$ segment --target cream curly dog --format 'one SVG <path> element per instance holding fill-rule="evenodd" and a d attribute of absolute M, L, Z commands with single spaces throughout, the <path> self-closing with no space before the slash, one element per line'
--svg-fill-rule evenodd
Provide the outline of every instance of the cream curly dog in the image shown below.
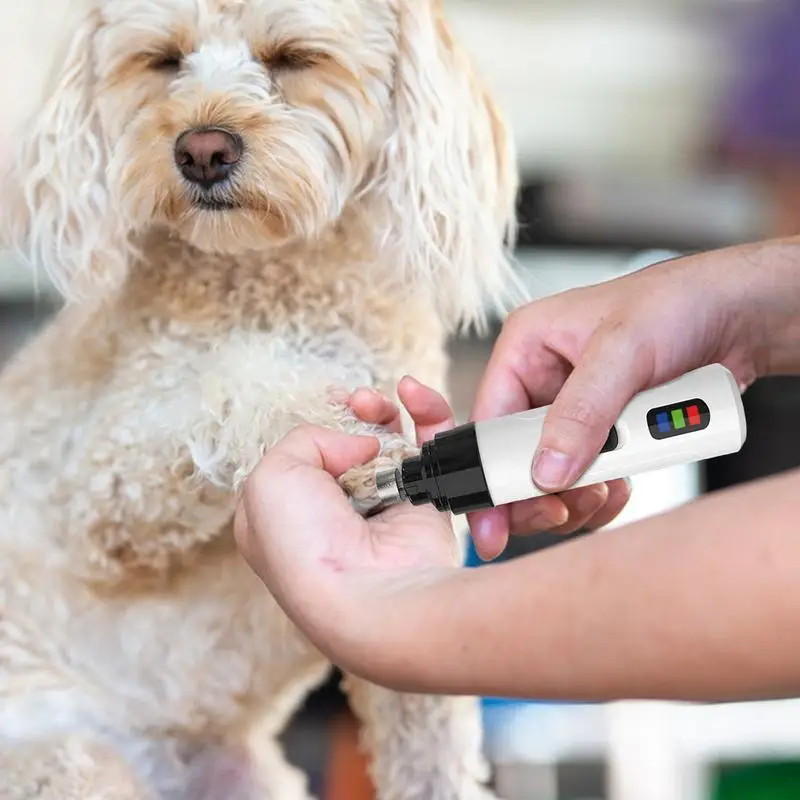
<path fill-rule="evenodd" d="M 56 319 L 8 365 L 0 386 L 0 797 L 297 800 L 308 796 L 304 777 L 285 761 L 275 738 L 329 666 L 292 626 L 237 553 L 231 530 L 237 489 L 266 449 L 299 422 L 363 431 L 331 392 L 370 385 L 390 394 L 407 371 L 444 391 L 447 335 L 466 324 L 481 323 L 488 302 L 503 303 L 511 278 L 508 249 L 514 234 L 515 158 L 505 124 L 449 32 L 438 0 L 104 0 L 87 12 L 44 104 L 21 134 L 22 145 L 4 188 L 7 239 L 29 263 L 46 270 L 68 300 Z M 407 696 L 349 679 L 346 689 L 362 723 L 381 800 L 452 800 L 486 796 L 478 707 L 474 699 Z M 374 464 L 345 476 L 347 488 L 368 506 Z M 386 433 L 383 459 L 395 457 L 409 446 Z"/>

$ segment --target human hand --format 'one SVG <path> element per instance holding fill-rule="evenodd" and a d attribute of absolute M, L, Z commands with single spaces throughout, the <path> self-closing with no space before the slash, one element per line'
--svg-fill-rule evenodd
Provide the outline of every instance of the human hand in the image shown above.
<path fill-rule="evenodd" d="M 303 426 L 294 430 L 268 452 L 246 483 L 235 521 L 236 542 L 249 565 L 264 581 L 286 613 L 321 651 L 336 663 L 357 673 L 365 670 L 359 659 L 380 657 L 380 640 L 385 637 L 388 623 L 424 587 L 459 568 L 462 561 L 449 517 L 428 506 L 397 505 L 367 520 L 354 511 L 336 480 L 349 469 L 372 460 L 379 452 L 375 437 L 350 436 L 319 427 Z M 416 426 L 418 441 L 425 441 L 453 423 L 447 402 L 434 393 L 417 391 L 419 385 L 409 379 L 401 383 L 398 392 Z M 354 397 L 366 420 L 400 432 L 399 416 L 393 404 L 372 403 L 373 393 L 361 389 Z"/>
<path fill-rule="evenodd" d="M 765 338 L 759 319 L 765 309 L 754 302 L 748 282 L 726 274 L 749 254 L 742 249 L 667 262 L 604 284 L 569 291 L 522 307 L 507 320 L 481 382 L 471 419 L 479 421 L 552 404 L 532 467 L 534 482 L 548 492 L 562 492 L 573 484 L 597 456 L 610 430 L 629 401 L 641 391 L 673 379 L 693 369 L 717 362 L 729 367 L 744 389 L 761 373 L 756 358 Z M 504 550 L 509 533 L 533 533 L 543 530 L 569 532 L 579 527 L 596 528 L 611 522 L 623 509 L 631 494 L 627 481 L 616 481 L 609 484 L 576 489 L 470 515 L 470 525 L 477 550 L 485 559 L 494 557 Z"/>
<path fill-rule="evenodd" d="M 569 509 L 569 520 L 562 524 L 552 523 L 548 530 L 560 534 L 567 534 L 581 527 L 588 526 L 596 519 L 597 528 L 601 525 L 603 516 L 618 513 L 618 500 L 628 501 L 627 482 L 620 481 L 621 486 L 615 497 L 616 484 L 612 484 L 610 493 L 606 485 L 568 491 L 563 494 L 559 503 Z M 416 413 L 428 422 L 429 439 L 437 432 L 454 426 L 453 414 L 445 400 L 434 390 L 410 378 L 405 378 L 402 387 L 404 405 L 412 403 Z M 382 425 L 395 432 L 401 429 L 400 409 L 388 398 L 370 389 L 359 389 L 349 397 L 348 402 L 355 414 L 365 423 Z M 510 507 L 512 532 L 531 534 L 540 532 L 525 515 L 527 508 L 526 504 L 520 503 Z M 600 509 L 604 498 L 609 498 L 607 503 Z"/>

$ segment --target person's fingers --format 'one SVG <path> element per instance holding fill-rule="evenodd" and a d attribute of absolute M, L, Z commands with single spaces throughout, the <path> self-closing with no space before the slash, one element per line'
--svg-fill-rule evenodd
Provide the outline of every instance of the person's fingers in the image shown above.
<path fill-rule="evenodd" d="M 587 530 L 597 530 L 607 525 L 619 516 L 630 500 L 632 487 L 629 481 L 625 479 L 608 482 L 608 497 L 602 508 L 583 525 Z"/>
<path fill-rule="evenodd" d="M 455 424 L 453 412 L 444 397 L 433 389 L 421 383 L 410 376 L 405 376 L 398 386 L 398 394 L 416 427 L 417 443 L 421 445 L 433 438 L 438 433 L 453 428 Z"/>
<path fill-rule="evenodd" d="M 405 376 L 398 386 L 398 394 L 416 427 L 418 443 L 422 443 L 432 438 L 441 431 L 452 428 L 455 424 L 452 410 L 446 400 L 439 393 L 410 376 Z M 348 398 L 348 404 L 359 419 L 367 423 L 383 426 L 395 433 L 402 433 L 402 421 L 399 408 L 390 400 L 372 388 L 359 388 Z"/>
<path fill-rule="evenodd" d="M 545 532 L 566 535 L 584 527 L 602 508 L 609 499 L 609 491 L 605 484 L 566 491 L 558 495 L 547 495 L 516 503 L 510 506 L 510 531 L 512 535 L 533 535 Z"/>
<path fill-rule="evenodd" d="M 510 535 L 525 536 L 547 533 L 567 535 L 582 528 L 593 529 L 601 527 L 615 518 L 626 505 L 630 497 L 630 486 L 626 480 L 571 490 L 558 495 L 547 495 L 515 503 L 504 509 L 493 509 L 489 512 L 475 512 L 471 517 L 470 526 L 473 531 L 477 530 L 482 552 L 496 558 L 498 547 L 507 545 L 504 529 L 499 527 L 501 521 L 508 520 Z M 503 520 L 497 520 L 497 511 L 503 511 Z M 480 522 L 488 516 L 490 522 Z"/>
<path fill-rule="evenodd" d="M 347 401 L 354 414 L 362 421 L 368 424 L 378 425 L 386 428 L 394 433 L 402 433 L 402 421 L 399 409 L 396 404 L 379 392 L 371 388 L 359 388 L 349 397 Z"/>
<path fill-rule="evenodd" d="M 533 480 L 545 491 L 562 491 L 568 489 L 580 476 L 600 452 L 611 428 L 634 395 L 646 387 L 653 373 L 652 355 L 635 332 L 616 326 L 598 332 L 553 403 L 546 419 L 533 467 Z"/>
<path fill-rule="evenodd" d="M 513 504 L 509 507 L 510 521 L 510 531 L 512 535 L 525 536 L 548 532 L 565 524 L 569 518 L 569 512 L 563 498 L 557 495 L 549 495 L 523 501 Z"/>
<path fill-rule="evenodd" d="M 552 402 L 569 373 L 571 366 L 557 354 L 548 348 L 537 327 L 533 325 L 528 313 L 529 309 L 525 308 L 510 317 L 498 338 L 479 385 L 470 418 L 475 421 L 490 419 L 544 406 Z"/>
<path fill-rule="evenodd" d="M 497 361 L 490 361 L 480 382 L 471 414 L 470 419 L 474 421 L 479 421 L 508 415 L 527 410 L 532 409 L 532 402 L 525 385 L 516 368 L 508 364 Z"/>
<path fill-rule="evenodd" d="M 507 546 L 510 529 L 510 509 L 506 507 L 498 507 L 474 512 L 467 515 L 471 538 L 476 551 L 482 560 L 487 561 L 494 560 L 502 554 Z"/>
<path fill-rule="evenodd" d="M 479 421 L 522 411 L 531 408 L 531 401 L 525 383 L 520 377 L 526 373 L 527 345 L 528 333 L 524 323 L 525 311 L 521 310 L 512 315 L 506 320 L 494 346 L 478 387 L 470 419 Z"/>
<path fill-rule="evenodd" d="M 561 496 L 568 511 L 568 518 L 562 525 L 552 529 L 550 533 L 557 535 L 569 535 L 585 527 L 588 522 L 605 506 L 609 497 L 609 490 L 607 484 L 599 484 L 593 486 L 583 487 L 563 493 Z"/>
<path fill-rule="evenodd" d="M 482 378 L 470 417 L 475 422 L 524 411 L 547 404 L 555 397 L 570 367 L 554 355 L 536 364 L 532 363 L 532 355 L 520 355 L 521 336 L 510 326 L 501 334 Z M 488 561 L 499 557 L 507 546 L 509 534 L 530 523 L 545 527 L 562 522 L 565 511 L 562 503 L 556 499 L 537 498 L 538 505 L 532 505 L 533 501 L 508 507 L 490 509 L 469 514 L 468 521 L 475 548 L 482 559 Z"/>
<path fill-rule="evenodd" d="M 266 453 L 246 481 L 234 529 L 239 545 L 248 561 L 259 564 L 269 550 L 271 570 L 279 569 L 291 558 L 294 551 L 300 551 L 305 559 L 316 557 L 326 546 L 327 537 L 338 529 L 344 529 L 362 519 L 351 506 L 336 479 L 351 468 L 368 462 L 379 453 L 378 439 L 370 436 L 354 436 L 315 426 L 303 425 L 294 429 Z M 325 508 L 325 513 L 321 518 L 318 506 Z"/>
<path fill-rule="evenodd" d="M 265 472 L 275 472 L 301 466 L 322 469 L 334 478 L 338 478 L 345 472 L 355 466 L 366 463 L 377 456 L 380 446 L 376 436 L 356 436 L 313 425 L 302 425 L 295 428 L 273 447 L 267 453 L 259 466 L 255 469 L 255 474 L 261 475 Z"/>
<path fill-rule="evenodd" d="M 548 495 L 515 503 L 505 507 L 474 512 L 468 516 L 471 533 L 476 549 L 481 557 L 486 560 L 491 560 L 501 555 L 508 542 L 509 535 L 533 535 L 557 529 L 569 521 L 569 512 L 563 498 L 557 495 Z"/>

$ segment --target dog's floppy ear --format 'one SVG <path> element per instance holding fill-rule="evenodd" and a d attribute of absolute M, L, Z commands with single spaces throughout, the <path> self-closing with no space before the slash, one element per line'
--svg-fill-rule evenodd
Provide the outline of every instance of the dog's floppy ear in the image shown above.
<path fill-rule="evenodd" d="M 43 269 L 67 299 L 74 298 L 101 280 L 108 280 L 123 264 L 117 217 L 111 209 L 105 177 L 108 155 L 95 102 L 95 79 L 93 67 L 93 38 L 100 25 L 99 13 L 93 9 L 83 15 L 73 36 L 66 56 L 49 86 L 44 102 L 16 135 L 16 150 L 3 180 L 2 211 L 2 241 L 34 269 Z"/>
<path fill-rule="evenodd" d="M 516 158 L 512 137 L 492 100 L 475 73 L 471 61 L 452 36 L 444 18 L 440 0 L 397 0 L 399 30 L 394 99 L 397 126 L 384 151 L 383 174 L 394 223 L 393 237 L 413 274 L 430 282 L 445 318 L 454 326 L 476 325 L 480 328 L 485 323 L 487 306 L 504 307 L 519 287 L 509 260 L 516 233 L 515 207 L 518 184 Z"/>

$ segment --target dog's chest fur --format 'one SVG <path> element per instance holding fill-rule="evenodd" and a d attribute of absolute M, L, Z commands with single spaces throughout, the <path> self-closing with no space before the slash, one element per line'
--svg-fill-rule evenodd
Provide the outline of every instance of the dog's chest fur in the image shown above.
<path fill-rule="evenodd" d="M 179 244 L 167 242 L 131 279 L 115 301 L 92 310 L 69 309 L 19 356 L 0 381 L 0 674 L 0 736 L 20 740 L 74 725 L 202 740 L 237 735 L 256 719 L 274 735 L 328 665 L 305 643 L 234 550 L 230 529 L 236 486 L 262 452 L 294 422 L 323 420 L 327 388 L 370 382 L 387 390 L 407 369 L 430 383 L 441 385 L 444 369 L 441 332 L 424 304 L 366 281 L 359 267 L 333 272 L 330 260 L 261 264 L 188 255 Z"/>

